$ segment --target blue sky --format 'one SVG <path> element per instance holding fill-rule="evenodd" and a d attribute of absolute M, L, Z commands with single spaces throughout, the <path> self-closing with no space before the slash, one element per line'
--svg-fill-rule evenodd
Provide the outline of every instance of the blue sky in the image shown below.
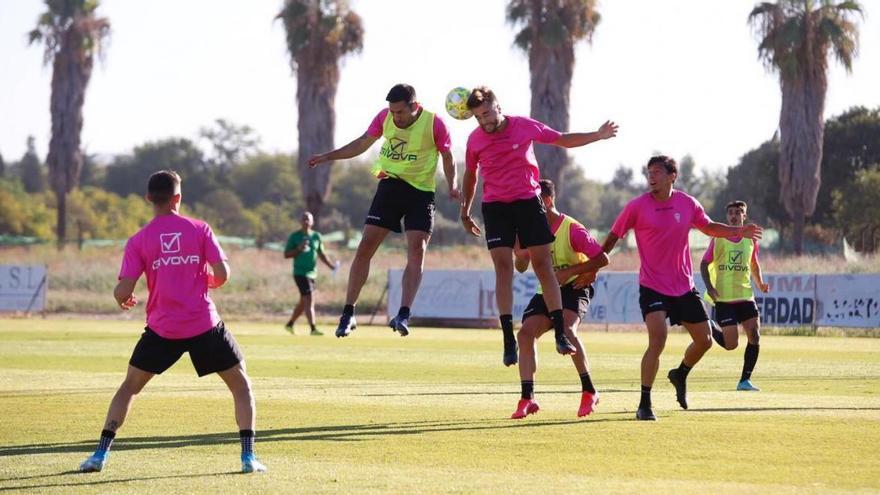
<path fill-rule="evenodd" d="M 640 167 L 655 150 L 679 157 L 690 152 L 700 167 L 725 168 L 736 163 L 739 156 L 772 135 L 777 126 L 780 97 L 776 75 L 767 73 L 756 57 L 756 40 L 745 19 L 755 2 L 722 0 L 599 1 L 602 18 L 592 45 L 579 44 L 572 92 L 571 131 L 590 131 L 609 118 L 620 123 L 620 137 L 574 151 L 573 157 L 591 179 L 608 180 L 617 164 Z M 111 19 L 113 32 L 104 63 L 95 69 L 86 99 L 83 144 L 90 153 L 120 154 L 143 142 L 173 136 L 196 137 L 198 129 L 219 117 L 256 128 L 266 150 L 291 151 L 297 149 L 295 83 L 288 64 L 282 24 L 272 21 L 282 1 L 203 0 L 134 2 L 122 0 L 103 0 L 100 12 Z M 345 59 L 337 99 L 336 144 L 341 145 L 362 133 L 383 103 L 388 88 L 399 81 L 414 84 L 425 107 L 440 111 L 446 92 L 453 87 L 486 84 L 496 89 L 506 114 L 529 114 L 529 78 L 527 57 L 512 46 L 514 30 L 504 22 L 504 0 L 372 0 L 353 0 L 350 5 L 363 17 L 366 33 L 363 53 Z M 37 0 L 0 0 L 0 152 L 8 162 L 24 153 L 26 136 L 35 135 L 39 153 L 44 156 L 49 138 L 49 98 L 51 70 L 41 65 L 41 50 L 26 45 L 26 35 L 44 6 Z M 857 104 L 880 107 L 880 1 L 865 0 L 866 16 L 861 25 L 861 53 L 850 76 L 835 62 L 831 66 L 826 117 Z M 457 156 L 462 156 L 467 135 L 476 123 L 448 119 Z"/>

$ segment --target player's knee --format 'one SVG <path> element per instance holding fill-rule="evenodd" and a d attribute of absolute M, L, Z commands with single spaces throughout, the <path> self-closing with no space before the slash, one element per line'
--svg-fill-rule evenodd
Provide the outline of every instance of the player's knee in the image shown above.
<path fill-rule="evenodd" d="M 751 344 L 758 345 L 760 340 L 760 332 L 758 327 L 755 327 L 748 335 L 749 341 Z"/>
<path fill-rule="evenodd" d="M 523 342 L 529 342 L 535 339 L 530 331 L 526 329 L 521 328 L 521 329 L 517 331 L 516 337 L 518 342 L 522 345 Z"/>
<path fill-rule="evenodd" d="M 713 341 L 711 334 L 707 334 L 694 339 L 694 343 L 698 346 L 703 349 L 708 350 L 712 347 Z"/>
<path fill-rule="evenodd" d="M 738 347 L 738 339 L 726 339 L 725 337 L 724 348 L 729 351 L 734 350 Z"/>

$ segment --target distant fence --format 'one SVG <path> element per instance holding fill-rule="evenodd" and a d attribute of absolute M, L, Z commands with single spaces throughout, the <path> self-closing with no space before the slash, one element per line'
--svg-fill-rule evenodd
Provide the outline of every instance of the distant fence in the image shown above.
<path fill-rule="evenodd" d="M 43 311 L 45 307 L 47 282 L 47 270 L 45 265 L 0 265 L 0 312 L 30 312 Z"/>
<path fill-rule="evenodd" d="M 771 286 L 767 295 L 755 290 L 757 304 L 761 312 L 762 322 L 769 326 L 791 326 L 880 327 L 880 274 L 860 274 L 856 275 L 836 274 L 764 274 L 765 281 Z M 498 315 L 495 298 L 495 283 L 494 272 L 490 270 L 431 270 L 424 273 L 420 289 L 412 308 L 415 317 L 448 320 L 496 320 Z M 595 295 L 585 320 L 589 323 L 630 324 L 643 322 L 638 302 L 638 277 L 636 272 L 600 272 L 595 285 Z M 514 276 L 514 320 L 518 321 L 538 285 L 536 277 L 530 272 Z M 400 304 L 402 270 L 388 270 L 388 305 L 392 312 Z M 698 273 L 695 279 L 699 291 L 705 291 Z"/>

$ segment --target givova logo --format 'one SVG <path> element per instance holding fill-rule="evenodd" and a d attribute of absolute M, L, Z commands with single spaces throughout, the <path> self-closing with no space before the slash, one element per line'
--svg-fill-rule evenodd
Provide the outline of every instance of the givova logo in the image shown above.
<path fill-rule="evenodd" d="M 728 251 L 728 257 L 727 264 L 719 264 L 718 270 L 721 271 L 749 272 L 749 266 L 743 262 L 743 251 L 739 250 Z"/>
<path fill-rule="evenodd" d="M 407 141 L 401 139 L 396 137 L 392 137 L 385 142 L 380 151 L 380 155 L 393 160 L 410 161 L 414 161 L 418 159 L 418 155 L 413 153 L 408 153 L 406 149 Z"/>

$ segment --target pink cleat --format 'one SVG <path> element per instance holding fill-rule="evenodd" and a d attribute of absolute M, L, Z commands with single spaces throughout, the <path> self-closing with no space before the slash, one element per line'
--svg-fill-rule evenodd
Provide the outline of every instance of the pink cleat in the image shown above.
<path fill-rule="evenodd" d="M 593 411 L 594 407 L 599 403 L 599 397 L 598 393 L 583 392 L 580 405 L 578 411 L 578 417 L 582 417 L 590 415 Z"/>
<path fill-rule="evenodd" d="M 517 405 L 516 411 L 511 415 L 511 419 L 520 419 L 524 418 L 528 415 L 537 413 L 540 409 L 538 403 L 533 399 L 520 399 Z"/>

